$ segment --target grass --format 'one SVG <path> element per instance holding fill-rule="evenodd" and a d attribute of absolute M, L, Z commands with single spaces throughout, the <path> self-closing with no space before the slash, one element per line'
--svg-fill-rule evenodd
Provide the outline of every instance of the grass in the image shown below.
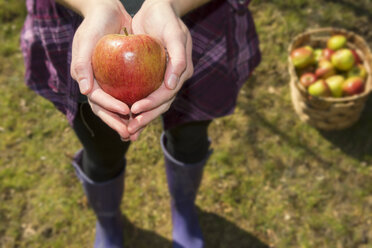
<path fill-rule="evenodd" d="M 208 163 L 197 203 L 208 247 L 221 247 L 336 248 L 372 248 L 372 119 L 371 98 L 367 103 L 361 118 L 353 127 L 340 131 L 327 132 L 318 130 L 301 122 L 293 110 L 288 86 L 289 78 L 287 71 L 287 46 L 294 36 L 310 27 L 334 26 L 348 29 L 362 35 L 372 47 L 372 33 L 370 26 L 372 19 L 372 0 L 313 1 L 297 0 L 284 1 L 274 0 L 254 0 L 251 5 L 260 37 L 263 61 L 241 91 L 236 111 L 233 115 L 216 120 L 210 127 L 210 135 L 213 142 L 214 153 Z M 71 158 L 80 145 L 62 114 L 56 111 L 52 104 L 27 89 L 23 82 L 22 56 L 18 48 L 19 33 L 26 11 L 22 0 L 0 1 L 0 237 L 0 247 L 90 247 L 94 233 L 94 217 L 86 202 L 70 163 Z M 124 200 L 122 206 L 127 247 L 171 247 L 171 228 L 168 197 L 159 140 L 161 129 L 160 121 L 156 121 L 145 130 L 139 141 L 132 145 L 128 154 L 128 167 Z"/>

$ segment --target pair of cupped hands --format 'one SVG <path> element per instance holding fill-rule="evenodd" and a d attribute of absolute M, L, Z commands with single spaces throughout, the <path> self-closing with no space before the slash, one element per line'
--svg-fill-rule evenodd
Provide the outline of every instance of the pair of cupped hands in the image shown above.
<path fill-rule="evenodd" d="M 86 95 L 93 112 L 120 135 L 123 141 L 137 140 L 142 130 L 152 121 L 168 110 L 184 81 L 191 77 L 193 73 L 192 54 L 192 44 L 190 32 L 180 18 L 180 14 L 169 1 L 147 0 L 133 18 L 128 14 L 122 4 L 118 1 L 105 1 L 86 8 L 83 14 L 84 18 L 76 32 L 73 40 L 72 51 L 71 76 L 78 82 L 81 93 Z M 158 89 L 147 97 L 134 103 L 131 107 L 107 94 L 100 88 L 94 77 L 91 64 L 91 57 L 95 45 L 102 36 L 112 33 L 122 33 L 125 26 L 130 33 L 137 34 L 143 33 L 150 35 L 160 40 L 168 52 L 168 59 L 164 81 Z"/>

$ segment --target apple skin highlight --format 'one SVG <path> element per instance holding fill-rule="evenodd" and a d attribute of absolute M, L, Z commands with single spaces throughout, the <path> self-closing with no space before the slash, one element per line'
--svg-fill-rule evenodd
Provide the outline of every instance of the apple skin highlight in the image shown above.
<path fill-rule="evenodd" d="M 164 48 L 160 42 L 148 35 L 142 34 L 137 35 L 115 34 L 110 34 L 102 37 L 98 42 L 93 52 L 92 61 L 92 65 L 95 78 L 102 89 L 107 93 L 130 106 L 137 101 L 146 97 L 154 91 L 159 88 L 163 81 L 166 65 L 166 53 Z"/>

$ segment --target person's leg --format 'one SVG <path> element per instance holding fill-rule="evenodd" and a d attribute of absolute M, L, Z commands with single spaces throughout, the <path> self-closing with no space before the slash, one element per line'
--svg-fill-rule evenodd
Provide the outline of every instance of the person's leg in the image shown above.
<path fill-rule="evenodd" d="M 174 248 L 200 248 L 204 246 L 204 242 L 198 220 L 195 204 L 196 195 L 202 179 L 203 169 L 211 153 L 207 130 L 211 121 L 203 121 L 185 124 L 165 131 L 161 137 L 161 144 L 165 160 L 165 166 L 169 190 L 171 198 L 171 204 L 173 231 L 172 232 Z"/>
<path fill-rule="evenodd" d="M 85 103 L 79 105 L 79 111 L 74 121 L 73 127 L 76 134 L 83 145 L 83 149 L 77 153 L 73 162 L 76 172 L 82 184 L 90 204 L 95 213 L 97 218 L 96 229 L 95 247 L 101 247 L 110 248 L 123 247 L 123 230 L 121 220 L 121 216 L 120 205 L 124 189 L 124 176 L 126 163 L 125 158 L 125 154 L 129 146 L 129 142 L 122 142 L 120 136 L 91 111 L 89 104 Z"/>
<path fill-rule="evenodd" d="M 89 178 L 96 182 L 103 182 L 113 178 L 121 173 L 124 167 L 125 154 L 129 148 L 130 142 L 123 142 L 117 132 L 112 129 L 93 113 L 88 103 L 81 103 L 79 106 L 79 110 L 75 119 L 73 127 L 76 134 L 84 148 L 82 166 L 85 173 Z"/>
<path fill-rule="evenodd" d="M 208 136 L 208 127 L 212 121 L 207 121 L 203 121 L 187 123 L 170 129 L 163 132 L 167 140 L 166 147 L 167 151 L 176 159 L 185 163 L 195 163 L 203 160 L 208 153 L 209 149 L 210 142 Z"/>

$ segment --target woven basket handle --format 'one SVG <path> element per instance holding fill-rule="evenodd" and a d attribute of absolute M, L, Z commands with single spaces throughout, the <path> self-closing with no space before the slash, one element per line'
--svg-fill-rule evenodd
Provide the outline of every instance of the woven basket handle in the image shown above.
<path fill-rule="evenodd" d="M 365 41 L 362 37 L 352 32 L 345 29 L 339 28 L 325 27 L 323 28 L 310 29 L 305 32 L 305 34 L 309 37 L 313 36 L 318 37 L 325 35 L 331 36 L 335 34 L 340 34 L 345 35 L 348 41 L 353 43 L 357 43 L 359 46 L 368 47 L 368 46 Z M 363 52 L 369 55 L 372 53 L 368 50 L 364 51 Z"/>
<path fill-rule="evenodd" d="M 316 28 L 307 30 L 306 33 L 307 34 L 311 35 L 323 33 L 326 34 L 341 33 L 346 34 L 350 33 L 347 30 L 339 28 L 323 27 L 325 28 Z"/>

